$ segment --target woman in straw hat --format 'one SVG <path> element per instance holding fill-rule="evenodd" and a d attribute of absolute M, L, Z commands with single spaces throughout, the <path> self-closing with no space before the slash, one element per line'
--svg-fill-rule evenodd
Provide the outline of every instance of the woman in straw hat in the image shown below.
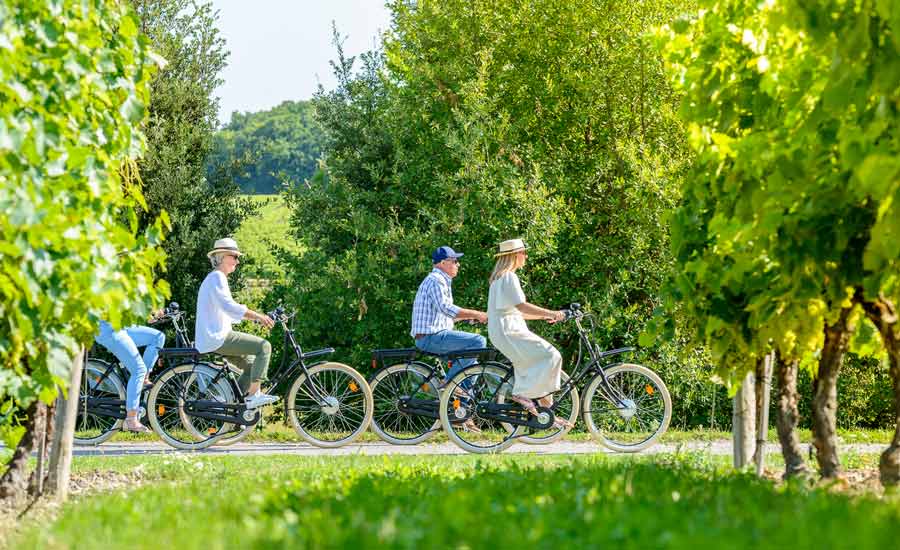
<path fill-rule="evenodd" d="M 562 358 L 560 353 L 548 342 L 531 332 L 525 323 L 525 319 L 544 319 L 550 322 L 562 321 L 565 312 L 549 310 L 527 302 L 516 273 L 525 264 L 527 256 L 526 247 L 521 239 L 512 239 L 500 243 L 496 264 L 490 278 L 488 309 L 488 330 L 491 343 L 512 362 L 515 374 L 512 400 L 520 404 L 531 414 L 538 415 L 532 399 L 538 399 L 539 405 L 547 407 L 552 405 L 552 393 L 559 389 L 562 369 Z M 569 426 L 568 420 L 556 417 L 556 426 Z"/>
<path fill-rule="evenodd" d="M 248 395 L 244 401 L 247 408 L 257 408 L 277 401 L 278 397 L 265 394 L 260 391 L 261 380 L 265 377 L 271 354 L 271 344 L 258 336 L 232 330 L 232 325 L 239 323 L 244 319 L 256 321 L 268 328 L 274 327 L 274 321 L 266 315 L 251 310 L 246 306 L 235 302 L 231 294 L 227 278 L 237 267 L 241 254 L 235 241 L 230 238 L 216 240 L 212 250 L 207 253 L 213 268 L 201 285 L 198 296 L 195 332 L 195 347 L 202 353 L 219 353 L 243 371 L 237 383 Z"/>

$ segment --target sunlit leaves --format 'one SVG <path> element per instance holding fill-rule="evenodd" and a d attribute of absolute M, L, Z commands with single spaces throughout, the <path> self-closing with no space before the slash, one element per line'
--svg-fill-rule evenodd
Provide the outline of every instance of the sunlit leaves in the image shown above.
<path fill-rule="evenodd" d="M 693 20 L 662 28 L 658 34 L 673 81 L 684 94 L 681 113 L 688 124 L 697 160 L 684 187 L 684 201 L 673 218 L 673 244 L 680 270 L 670 289 L 708 329 L 699 338 L 710 343 L 722 372 L 740 374 L 773 344 L 787 356 L 808 357 L 821 345 L 821 329 L 859 288 L 869 297 L 895 294 L 900 224 L 896 204 L 900 182 L 898 131 L 900 96 L 899 80 L 879 76 L 900 74 L 900 60 L 893 40 L 900 31 L 896 3 L 879 1 L 763 2 L 709 0 Z"/>
<path fill-rule="evenodd" d="M 119 325 L 144 316 L 168 289 L 162 284 L 152 284 L 154 270 L 164 259 L 156 247 L 162 235 L 160 222 L 146 233 L 137 233 L 127 221 L 144 201 L 139 187 L 118 171 L 145 147 L 140 127 L 148 98 L 147 81 L 153 70 L 146 39 L 138 36 L 137 27 L 124 4 L 110 0 L 65 1 L 49 3 L 14 0 L 0 4 L 0 145 L 0 399 L 12 398 L 21 406 L 38 397 L 49 401 L 66 382 L 73 355 L 81 344 L 90 344 L 101 317 Z"/>

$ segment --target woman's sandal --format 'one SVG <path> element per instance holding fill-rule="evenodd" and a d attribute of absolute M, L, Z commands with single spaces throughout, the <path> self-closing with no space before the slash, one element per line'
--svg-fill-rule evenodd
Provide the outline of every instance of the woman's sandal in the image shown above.
<path fill-rule="evenodd" d="M 152 431 L 142 424 L 135 418 L 133 423 L 129 422 L 127 417 L 121 426 L 121 431 L 133 432 L 138 433 L 148 433 Z"/>
<path fill-rule="evenodd" d="M 483 432 L 474 422 L 471 418 L 461 424 L 463 430 L 475 434 L 479 434 Z"/>
<path fill-rule="evenodd" d="M 518 404 L 524 408 L 527 412 L 533 416 L 538 416 L 538 412 L 536 407 L 532 399 L 519 396 L 515 395 L 510 395 L 510 400 Z"/>
<path fill-rule="evenodd" d="M 553 425 L 555 427 L 564 429 L 569 430 L 574 428 L 575 424 L 562 417 L 555 417 Z"/>

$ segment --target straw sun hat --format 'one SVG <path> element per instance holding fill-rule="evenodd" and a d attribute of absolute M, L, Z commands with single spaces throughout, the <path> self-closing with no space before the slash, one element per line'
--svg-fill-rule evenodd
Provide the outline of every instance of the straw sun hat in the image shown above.
<path fill-rule="evenodd" d="M 225 238 L 216 240 L 212 250 L 207 253 L 208 258 L 218 253 L 225 252 L 233 253 L 238 256 L 242 255 L 235 240 L 231 238 Z"/>
<path fill-rule="evenodd" d="M 527 249 L 522 239 L 510 239 L 500 243 L 498 247 L 498 253 L 495 254 L 495 257 L 519 252 Z"/>

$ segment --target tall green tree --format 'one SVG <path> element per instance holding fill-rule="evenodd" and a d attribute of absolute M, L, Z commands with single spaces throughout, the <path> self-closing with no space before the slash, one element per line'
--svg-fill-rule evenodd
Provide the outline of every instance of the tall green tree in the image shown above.
<path fill-rule="evenodd" d="M 189 311 L 193 311 L 199 286 L 209 269 L 206 254 L 216 239 L 233 235 L 243 219 L 253 211 L 252 205 L 242 198 L 234 177 L 241 168 L 234 163 L 216 164 L 207 172 L 207 158 L 213 149 L 213 137 L 218 119 L 218 100 L 215 95 L 228 56 L 224 41 L 216 25 L 217 17 L 210 2 L 187 0 L 130 0 L 137 14 L 141 32 L 149 38 L 155 50 L 169 62 L 150 82 L 149 120 L 146 127 L 147 151 L 138 166 L 149 210 L 140 219 L 141 224 L 148 224 L 165 208 L 172 221 L 172 230 L 164 245 L 169 260 L 166 271 L 159 274 L 169 282 L 173 298 Z M 239 288 L 241 284 L 239 272 L 233 286 Z"/>
<path fill-rule="evenodd" d="M 149 83 L 159 58 L 152 53 L 127 5 L 110 0 L 67 1 L 48 3 L 14 0 L 0 4 L 0 398 L 8 421 L 10 405 L 19 408 L 22 426 L 0 425 L 6 444 L 18 447 L 0 482 L 0 497 L 15 495 L 22 489 L 38 402 L 49 403 L 66 384 L 74 355 L 94 338 L 100 318 L 119 326 L 144 316 L 169 292 L 166 283 L 155 279 L 153 269 L 163 266 L 162 234 L 168 218 L 160 211 L 139 229 L 138 216 L 145 216 L 146 201 L 133 174 L 133 160 L 146 147 L 141 125 L 147 114 Z"/>
<path fill-rule="evenodd" d="M 684 2 L 641 3 L 610 1 L 588 4 L 557 0 L 475 1 L 452 0 L 445 2 L 393 2 L 394 25 L 384 38 L 383 51 L 354 60 L 340 57 L 335 64 L 340 84 L 336 91 L 320 93 L 313 102 L 325 133 L 324 174 L 292 192 L 295 231 L 308 250 L 294 263 L 294 297 L 308 313 L 307 333 L 317 339 L 337 338 L 362 358 L 367 348 L 411 344 L 407 334 L 411 304 L 418 282 L 430 268 L 428 253 L 439 244 L 449 244 L 467 253 L 453 291 L 459 303 L 484 309 L 495 243 L 517 235 L 526 238 L 533 250 L 525 277 L 530 297 L 559 308 L 575 300 L 586 304 L 603 318 L 601 340 L 608 345 L 632 341 L 653 307 L 661 275 L 670 260 L 663 213 L 676 203 L 678 171 L 687 158 L 678 123 L 670 116 L 676 104 L 659 56 L 644 36 L 649 29 L 678 15 Z M 540 327 L 564 342 L 565 328 Z"/>
<path fill-rule="evenodd" d="M 773 347 L 789 365 L 801 360 L 816 366 L 813 426 L 821 474 L 827 478 L 838 474 L 840 466 L 835 447 L 836 382 L 842 358 L 863 313 L 878 327 L 891 362 L 897 421 L 900 417 L 900 372 L 896 325 L 897 282 L 900 181 L 898 126 L 900 122 L 900 14 L 894 2 L 826 0 L 752 3 L 734 0 L 702 2 L 704 8 L 693 22 L 683 21 L 664 32 L 668 60 L 683 97 L 681 110 L 697 158 L 683 188 L 683 200 L 672 220 L 672 247 L 677 262 L 669 302 L 679 302 L 696 321 L 696 338 L 707 344 L 723 378 L 737 380 Z M 900 423 L 892 443 L 881 459 L 881 478 L 886 485 L 900 482 Z"/>
<path fill-rule="evenodd" d="M 280 192 L 285 181 L 300 185 L 312 177 L 316 170 L 321 152 L 322 134 L 314 119 L 314 107 L 310 101 L 286 101 L 271 109 L 253 113 L 233 113 L 230 122 L 215 134 L 213 150 L 209 159 L 210 169 L 214 170 L 217 166 L 241 163 L 244 168 L 235 180 L 244 193 L 261 194 L 271 194 Z"/>

